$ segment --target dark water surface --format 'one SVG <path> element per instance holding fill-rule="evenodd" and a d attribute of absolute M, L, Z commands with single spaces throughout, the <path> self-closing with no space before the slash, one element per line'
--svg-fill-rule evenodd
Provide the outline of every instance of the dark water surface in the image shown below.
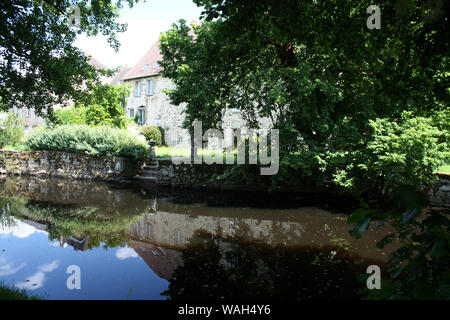
<path fill-rule="evenodd" d="M 227 299 L 231 298 L 270 299 L 358 299 L 357 291 L 366 285 L 357 281 L 357 275 L 364 273 L 369 265 L 378 264 L 385 271 L 388 252 L 377 250 L 374 244 L 388 232 L 387 228 L 369 231 L 358 241 L 348 234 L 347 215 L 353 209 L 347 199 L 315 194 L 295 195 L 273 195 L 244 192 L 214 192 L 157 190 L 148 186 L 135 184 L 117 185 L 95 182 L 14 177 L 0 180 L 0 282 L 20 288 L 49 299 Z M 81 289 L 68 290 L 66 283 L 71 274 L 66 272 L 71 265 L 79 266 L 81 273 Z"/>

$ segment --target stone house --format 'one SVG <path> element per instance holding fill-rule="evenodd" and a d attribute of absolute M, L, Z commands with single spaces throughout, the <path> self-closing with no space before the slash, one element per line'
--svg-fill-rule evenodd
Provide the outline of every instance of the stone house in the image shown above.
<path fill-rule="evenodd" d="M 115 79 L 114 85 L 123 83 L 128 84 L 132 90 L 127 102 L 126 109 L 126 114 L 129 118 L 133 118 L 137 117 L 139 126 L 147 126 L 152 125 L 161 127 L 164 131 L 164 139 L 167 145 L 181 147 L 190 147 L 190 137 L 188 131 L 182 128 L 186 104 L 182 104 L 178 106 L 171 104 L 168 96 L 163 90 L 174 88 L 174 83 L 170 80 L 164 77 L 160 74 L 162 69 L 158 63 L 162 58 L 159 48 L 159 40 L 152 45 L 148 52 L 143 56 L 135 66 L 129 69 L 122 69 Z M 240 128 L 245 127 L 245 123 L 237 109 L 230 109 L 225 112 L 222 122 L 224 128 Z M 269 119 L 260 119 L 262 129 L 271 127 Z M 121 80 L 116 79 L 122 73 Z"/>
<path fill-rule="evenodd" d="M 122 83 L 129 84 L 132 90 L 127 102 L 126 113 L 129 118 L 133 118 L 138 117 L 138 122 L 139 126 L 147 126 L 152 125 L 161 127 L 164 131 L 164 138 L 167 144 L 173 146 L 190 146 L 189 134 L 182 126 L 184 119 L 183 113 L 185 105 L 177 106 L 170 104 L 168 95 L 163 90 L 173 88 L 173 83 L 168 79 L 163 77 L 160 73 L 162 68 L 159 65 L 158 61 L 162 59 L 159 48 L 159 42 L 156 42 L 134 67 L 128 70 L 122 78 Z"/>

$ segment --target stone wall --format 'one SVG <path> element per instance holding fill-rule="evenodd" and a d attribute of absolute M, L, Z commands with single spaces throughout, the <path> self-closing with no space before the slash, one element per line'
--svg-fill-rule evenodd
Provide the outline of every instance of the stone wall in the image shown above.
<path fill-rule="evenodd" d="M 222 174 L 226 167 L 223 165 L 214 164 L 210 165 L 203 164 L 199 165 L 184 164 L 182 163 L 177 165 L 173 163 L 171 159 L 158 159 L 158 167 L 156 176 L 157 180 L 156 181 L 158 185 L 167 185 L 183 187 L 184 186 L 188 187 L 197 185 L 201 185 L 205 186 L 211 184 L 211 177 L 215 174 Z"/>
<path fill-rule="evenodd" d="M 199 165 L 183 164 L 176 165 L 169 159 L 158 159 L 158 166 L 156 176 L 157 180 L 156 181 L 158 185 L 185 187 L 199 186 L 216 188 L 219 186 L 214 184 L 212 178 L 214 174 L 218 175 L 222 174 L 226 168 L 226 165 L 214 164 L 210 165 L 204 164 Z M 450 174 L 438 173 L 439 181 L 435 184 L 434 184 L 429 192 L 429 198 L 431 205 L 441 207 L 446 207 L 450 208 Z M 226 189 L 227 185 L 222 185 L 220 189 Z M 252 186 L 255 188 L 260 187 L 264 190 L 264 186 Z M 239 189 L 239 186 L 233 186 L 231 187 Z M 247 185 L 246 189 L 251 189 L 251 187 Z"/>
<path fill-rule="evenodd" d="M 139 172 L 140 164 L 131 159 L 119 157 L 97 157 L 81 154 L 53 151 L 12 151 L 0 150 L 0 175 L 26 175 L 44 177 L 60 177 L 78 179 L 116 181 L 123 181 L 132 178 Z"/>
<path fill-rule="evenodd" d="M 450 208 L 450 174 L 443 173 L 439 173 L 439 181 L 435 184 L 434 184 L 429 193 L 429 199 L 431 204 L 435 206 L 441 207 L 445 207 Z"/>

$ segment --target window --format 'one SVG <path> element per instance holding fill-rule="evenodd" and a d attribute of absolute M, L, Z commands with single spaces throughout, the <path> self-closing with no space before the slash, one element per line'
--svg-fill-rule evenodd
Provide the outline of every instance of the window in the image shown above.
<path fill-rule="evenodd" d="M 146 120 L 145 117 L 145 109 L 139 109 L 138 114 L 139 118 L 138 122 L 141 124 L 144 124 Z"/>
<path fill-rule="evenodd" d="M 150 66 L 150 64 L 146 64 L 142 69 L 142 71 L 147 70 Z"/>
<path fill-rule="evenodd" d="M 153 80 L 147 80 L 147 94 L 148 96 L 152 96 L 153 94 Z"/>
<path fill-rule="evenodd" d="M 134 118 L 134 108 L 129 108 L 128 110 L 128 114 L 129 118 Z"/>
<path fill-rule="evenodd" d="M 141 82 L 139 81 L 138 80 L 135 84 L 135 97 L 140 97 L 141 95 Z"/>
<path fill-rule="evenodd" d="M 178 145 L 182 144 L 183 140 L 183 136 L 180 134 L 177 135 L 177 140 L 176 144 Z"/>
<path fill-rule="evenodd" d="M 140 235 L 140 221 L 137 221 L 135 225 L 135 231 L 137 236 L 139 237 Z"/>
<path fill-rule="evenodd" d="M 156 64 L 155 62 L 154 69 L 158 69 L 159 68 L 159 64 L 157 62 Z"/>
<path fill-rule="evenodd" d="M 152 237 L 152 225 L 148 223 L 146 225 L 146 238 L 149 239 Z"/>
<path fill-rule="evenodd" d="M 30 108 L 26 108 L 26 117 L 30 117 L 31 116 L 31 112 Z"/>
<path fill-rule="evenodd" d="M 175 231 L 175 243 L 177 244 L 181 244 L 182 242 L 182 231 L 177 229 Z"/>

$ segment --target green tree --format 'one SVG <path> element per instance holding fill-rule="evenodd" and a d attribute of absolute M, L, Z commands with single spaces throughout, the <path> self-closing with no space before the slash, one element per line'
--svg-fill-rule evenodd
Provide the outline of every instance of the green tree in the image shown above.
<path fill-rule="evenodd" d="M 126 126 L 125 107 L 127 99 L 129 95 L 129 89 L 125 84 L 120 86 L 115 86 L 107 84 L 95 83 L 88 84 L 90 94 L 83 99 L 83 103 L 85 110 L 85 118 L 86 124 L 93 126 L 104 125 L 122 128 Z"/>
<path fill-rule="evenodd" d="M 79 107 L 74 107 L 59 109 L 54 111 L 54 120 L 55 124 L 67 125 L 78 124 L 86 124 L 86 108 L 82 106 L 77 106 Z"/>
<path fill-rule="evenodd" d="M 273 1 L 269 0 L 239 1 L 195 0 L 205 8 L 203 15 L 206 21 L 190 27 L 182 20 L 160 37 L 161 45 L 163 74 L 175 82 L 176 87 L 168 92 L 173 104 L 187 103 L 185 127 L 190 127 L 194 119 L 202 120 L 205 129 L 219 125 L 225 108 L 238 108 L 250 126 L 256 126 L 258 117 L 269 117 L 275 127 L 280 130 L 280 170 L 271 183 L 280 183 L 295 172 L 297 182 L 310 175 L 319 183 L 332 180 L 337 184 L 356 193 L 375 194 L 385 187 L 383 180 L 372 181 L 372 166 L 367 165 L 367 155 L 378 157 L 371 147 L 379 135 L 373 122 L 400 122 L 404 111 L 410 111 L 411 124 L 415 125 L 418 133 L 421 129 L 421 118 L 428 118 L 440 113 L 439 119 L 448 109 L 449 92 L 448 23 L 449 2 L 429 8 L 429 1 L 407 1 L 384 2 L 380 5 L 382 16 L 382 30 L 371 30 L 366 27 L 368 1 L 301 1 L 293 0 Z M 442 119 L 429 125 L 431 131 L 437 129 L 444 133 L 435 135 L 440 143 L 445 143 L 445 130 Z M 403 168 L 425 162 L 427 158 L 418 158 L 416 162 L 403 163 Z M 420 165 L 412 170 L 418 173 L 417 178 L 424 175 Z M 445 155 L 438 153 L 434 167 Z"/>
<path fill-rule="evenodd" d="M 18 116 L 15 112 L 11 111 L 7 114 L 6 118 L 2 120 L 0 118 L 0 149 L 8 145 L 14 145 L 20 142 L 23 136 L 24 129 L 23 122 Z"/>
<path fill-rule="evenodd" d="M 87 80 L 96 79 L 98 72 L 87 63 L 87 58 L 73 44 L 78 34 L 84 33 L 90 36 L 101 34 L 107 37 L 108 41 L 113 48 L 117 51 L 119 44 L 116 38 L 116 33 L 126 31 L 126 25 L 117 22 L 120 8 L 126 3 L 131 7 L 137 0 L 57 0 L 8 0 L 0 2 L 0 55 L 2 63 L 0 65 L 0 94 L 3 104 L 3 108 L 9 108 L 13 106 L 26 107 L 33 107 L 38 114 L 51 113 L 53 105 L 66 103 L 70 100 L 76 101 L 83 97 L 85 89 L 83 85 Z M 73 19 L 75 11 L 68 10 L 72 6 L 76 6 L 80 9 L 79 28 L 70 27 L 68 21 L 77 22 Z"/>

